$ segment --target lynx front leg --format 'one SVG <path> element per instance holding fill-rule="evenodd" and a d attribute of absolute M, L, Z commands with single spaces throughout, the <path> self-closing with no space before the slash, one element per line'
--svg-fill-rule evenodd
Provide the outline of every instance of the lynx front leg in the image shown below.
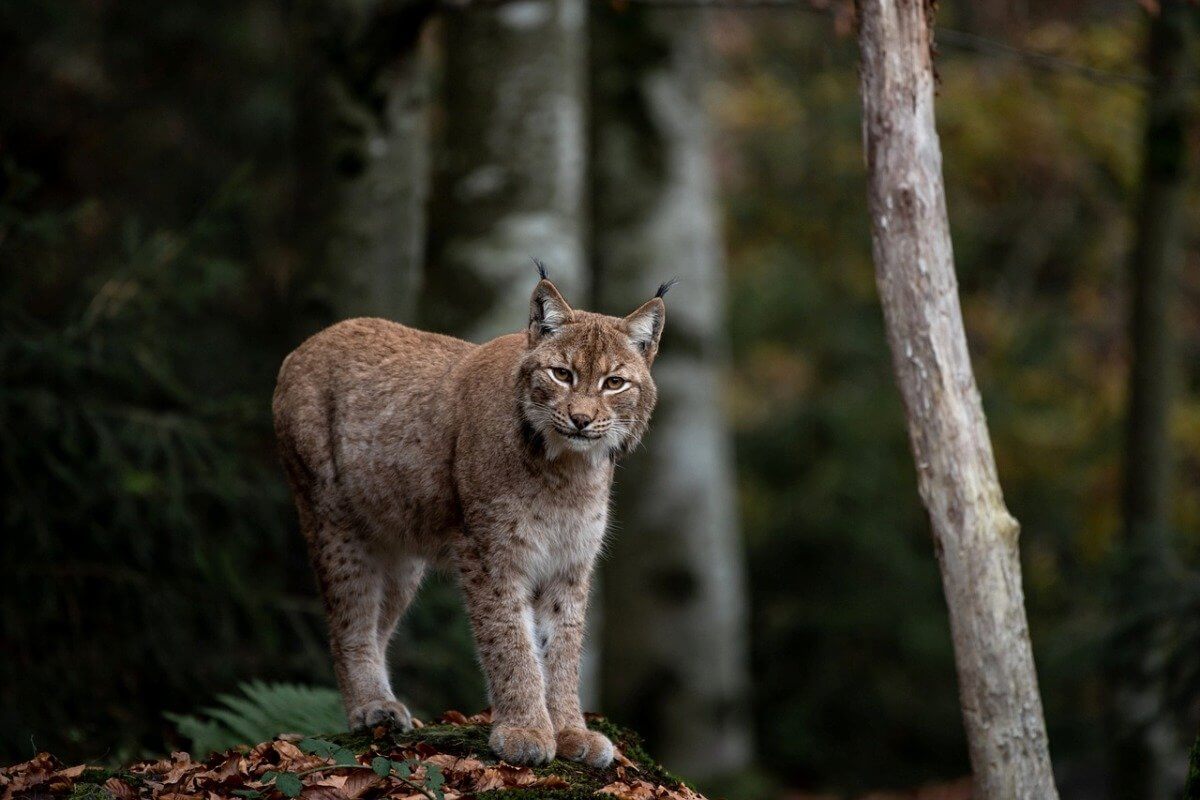
<path fill-rule="evenodd" d="M 413 725 L 407 708 L 396 700 L 389 683 L 380 628 L 382 608 L 385 600 L 385 577 L 380 565 L 350 531 L 326 527 L 315 539 L 313 561 L 326 608 L 335 672 L 351 730 L 387 723 L 407 731 Z"/>
<path fill-rule="evenodd" d="M 545 703 L 545 686 L 541 668 L 534 646 L 532 626 L 533 617 L 524 583 L 516 573 L 487 562 L 483 554 L 467 543 L 458 559 L 468 613 L 487 680 L 494 720 L 490 743 L 493 750 L 504 760 L 518 764 L 547 764 L 555 757 L 555 735 Z"/>
<path fill-rule="evenodd" d="M 535 618 L 539 646 L 545 673 L 547 707 L 555 730 L 558 756 L 605 768 L 612 760 L 614 752 L 612 743 L 600 733 L 587 729 L 580 706 L 579 693 L 579 667 L 582 650 L 591 569 L 580 568 L 566 573 L 549 582 L 535 594 Z"/>

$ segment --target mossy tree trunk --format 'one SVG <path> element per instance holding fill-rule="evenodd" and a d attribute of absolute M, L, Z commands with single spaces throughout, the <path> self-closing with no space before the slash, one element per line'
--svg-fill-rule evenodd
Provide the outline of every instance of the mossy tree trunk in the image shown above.
<path fill-rule="evenodd" d="M 585 147 L 583 77 L 585 50 L 585 0 L 515 0 L 501 4 L 479 3 L 445 12 L 445 143 L 438 172 L 433 261 L 423 318 L 434 329 L 451 331 L 476 341 L 525 328 L 529 294 L 536 280 L 531 257 L 543 259 L 552 278 L 571 304 L 587 307 L 582 216 Z"/>
<path fill-rule="evenodd" d="M 750 759 L 745 592 L 730 435 L 721 406 L 723 370 L 726 362 L 724 268 L 715 182 L 703 96 L 706 77 L 704 10 L 648 8 L 635 4 L 620 12 L 598 2 L 592 6 L 593 234 L 596 290 L 602 310 L 624 314 L 649 298 L 659 282 L 678 275 L 680 283 L 669 297 L 664 341 L 653 369 L 661 397 L 645 447 L 625 462 L 617 478 L 615 523 L 609 558 L 604 562 L 605 611 L 603 689 L 604 711 L 639 728 L 668 766 L 702 780 L 744 768 Z"/>
<path fill-rule="evenodd" d="M 1138 201 L 1136 241 L 1129 266 L 1131 362 L 1123 482 L 1124 541 L 1118 554 L 1117 591 L 1122 612 L 1147 602 L 1171 561 L 1170 524 L 1171 456 L 1169 422 L 1176 371 L 1171 322 L 1185 237 L 1184 196 L 1189 169 L 1187 140 L 1193 102 L 1192 31 L 1198 11 L 1185 0 L 1164 0 L 1150 20 L 1145 60 L 1152 80 L 1147 98 L 1140 197 Z M 1186 745 L 1161 712 L 1162 698 L 1146 684 L 1142 670 L 1153 657 L 1140 629 L 1131 640 L 1120 641 L 1114 654 L 1112 742 L 1115 796 L 1162 799 L 1175 796 L 1184 777 L 1183 764 Z"/>
<path fill-rule="evenodd" d="M 863 0 L 859 5 L 863 123 L 874 261 L 894 370 L 905 408 L 921 497 L 929 515 L 949 612 L 961 700 L 977 800 L 1052 800 L 1057 797 L 1024 605 L 1018 545 L 1019 527 L 1004 505 L 986 422 L 969 357 L 957 289 L 943 183 L 940 146 L 935 126 L 932 57 L 932 3 L 928 0 Z"/>
<path fill-rule="evenodd" d="M 314 219 L 322 221 L 310 234 L 322 252 L 330 304 L 337 317 L 377 316 L 408 321 L 412 318 L 424 258 L 430 167 L 428 123 L 428 72 L 420 43 L 422 26 L 433 5 L 425 0 L 307 0 L 298 5 L 302 47 L 308 49 L 300 110 L 302 129 L 312 133 L 303 146 L 308 155 L 308 169 L 297 191 L 305 194 Z"/>

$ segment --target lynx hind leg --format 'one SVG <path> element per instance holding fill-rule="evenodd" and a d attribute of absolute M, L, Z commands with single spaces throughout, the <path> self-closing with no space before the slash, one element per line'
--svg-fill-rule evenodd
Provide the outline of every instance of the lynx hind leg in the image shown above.
<path fill-rule="evenodd" d="M 354 730 L 383 724 L 407 730 L 412 727 L 411 715 L 406 707 L 395 699 L 389 681 L 381 632 L 388 578 L 378 557 L 370 553 L 353 531 L 346 528 L 325 524 L 318 529 L 312 541 L 313 561 L 325 604 L 335 671 L 350 728 Z"/>

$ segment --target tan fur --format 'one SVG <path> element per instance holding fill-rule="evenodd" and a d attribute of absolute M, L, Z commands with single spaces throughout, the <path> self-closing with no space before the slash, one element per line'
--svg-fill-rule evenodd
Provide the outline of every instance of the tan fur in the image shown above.
<path fill-rule="evenodd" d="M 625 319 L 572 310 L 549 281 L 542 279 L 533 292 L 528 331 L 477 345 L 378 319 L 354 319 L 332 326 L 306 341 L 283 362 L 274 398 L 275 430 L 327 611 L 336 673 L 351 726 L 411 725 L 409 713 L 391 691 L 385 661 L 386 644 L 429 567 L 444 563 L 457 568 L 494 711 L 492 746 L 499 756 L 514 763 L 544 763 L 559 755 L 602 766 L 612 761 L 612 743 L 585 727 L 578 698 L 579 665 L 589 584 L 606 525 L 614 460 L 641 440 L 657 397 L 650 373 L 666 312 L 657 296 Z M 614 375 L 629 381 L 629 387 L 616 393 L 604 381 Z M 574 380 L 565 387 L 551 371 L 569 369 Z"/>

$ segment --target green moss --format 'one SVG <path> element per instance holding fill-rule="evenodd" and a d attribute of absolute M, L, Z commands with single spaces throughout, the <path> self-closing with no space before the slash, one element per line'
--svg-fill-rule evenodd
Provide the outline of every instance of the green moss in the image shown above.
<path fill-rule="evenodd" d="M 143 786 L 144 781 L 141 776 L 127 771 L 98 767 L 91 767 L 86 770 L 76 779 L 67 800 L 113 800 L 114 794 L 104 787 L 104 783 L 111 778 L 117 778 L 131 785 L 136 789 Z"/>
<path fill-rule="evenodd" d="M 431 725 L 400 734 L 395 737 L 396 742 L 403 744 L 419 742 L 427 744 L 443 752 L 458 756 L 474 755 L 487 760 L 491 754 L 489 743 L 491 725 L 462 725 L 440 724 Z"/>
<path fill-rule="evenodd" d="M 81 786 L 101 786 L 108 780 L 115 777 L 129 784 L 135 788 L 141 787 L 144 782 L 143 776 L 123 770 L 100 767 L 90 767 L 74 780 L 76 790 Z"/>
<path fill-rule="evenodd" d="M 336 734 L 320 737 L 362 754 L 374 745 L 384 748 L 421 743 L 444 753 L 461 757 L 475 757 L 486 763 L 496 763 L 489 744 L 491 725 L 470 725 L 436 724 L 405 732 L 387 731 L 377 740 L 366 732 Z M 540 777 L 556 774 L 570 784 L 569 788 L 549 789 L 501 789 L 480 793 L 479 798 L 501 800 L 579 800 L 592 797 L 597 790 L 618 779 L 616 764 L 600 769 L 572 761 L 556 759 L 550 764 L 532 769 Z M 642 778 L 669 787 L 689 784 L 666 770 L 648 755 L 638 735 L 603 718 L 595 717 L 588 721 L 589 727 L 608 736 L 627 758 L 636 765 Z"/>
<path fill-rule="evenodd" d="M 76 783 L 72 790 L 68 796 L 68 800 L 113 800 L 114 795 L 101 785 L 93 783 Z"/>
<path fill-rule="evenodd" d="M 636 764 L 645 777 L 662 785 L 671 786 L 685 785 L 695 790 L 693 785 L 668 771 L 659 764 L 645 751 L 641 736 L 600 716 L 589 720 L 589 727 L 602 733 L 612 740 L 625 756 Z"/>
<path fill-rule="evenodd" d="M 382 740 L 376 740 L 369 731 L 358 731 L 356 732 L 345 732 L 334 734 L 323 735 L 316 737 L 333 743 L 346 748 L 360 754 L 367 752 L 372 744 L 378 741 L 392 741 L 392 735 L 389 733 L 384 736 Z"/>

